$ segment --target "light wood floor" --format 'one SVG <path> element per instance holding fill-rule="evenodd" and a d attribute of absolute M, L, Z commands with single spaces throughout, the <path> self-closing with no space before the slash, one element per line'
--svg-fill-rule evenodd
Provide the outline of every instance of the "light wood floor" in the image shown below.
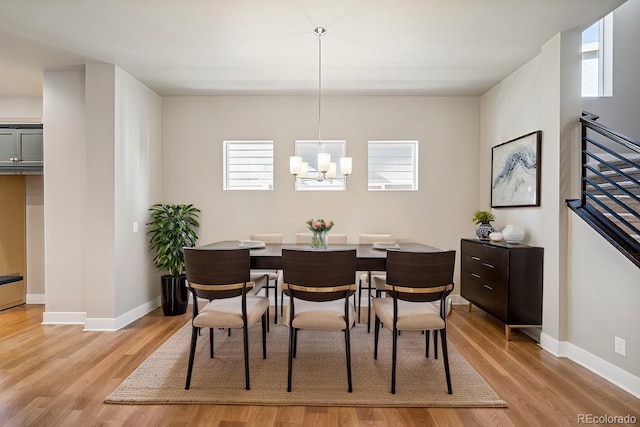
<path fill-rule="evenodd" d="M 542 350 L 530 339 L 519 332 L 513 332 L 511 343 L 504 340 L 503 325 L 478 309 L 469 313 L 466 306 L 455 306 L 448 327 L 449 340 L 509 405 L 507 409 L 467 408 L 456 409 L 313 407 L 280 407 L 189 405 L 107 405 L 102 402 L 132 371 L 169 337 L 188 321 L 189 315 L 165 318 L 158 309 L 118 332 L 83 332 L 80 325 L 41 325 L 43 305 L 28 305 L 0 312 L 0 426 L 178 426 L 185 425 L 230 426 L 335 426 L 339 425 L 378 426 L 457 426 L 543 426 L 578 425 L 579 414 L 634 416 L 640 425 L 640 401 L 568 359 L 558 359 Z"/>

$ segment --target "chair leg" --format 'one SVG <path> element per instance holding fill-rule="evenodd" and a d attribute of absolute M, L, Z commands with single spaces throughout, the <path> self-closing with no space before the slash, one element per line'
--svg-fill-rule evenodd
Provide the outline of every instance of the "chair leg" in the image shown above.
<path fill-rule="evenodd" d="M 452 388 L 450 374 L 447 345 L 446 336 L 446 329 L 442 329 L 440 332 L 442 344 L 442 351 L 444 362 L 446 378 L 447 384 L 448 394 L 452 394 Z"/>
<path fill-rule="evenodd" d="M 291 393 L 292 385 L 292 362 L 293 358 L 294 338 L 294 328 L 291 326 L 289 326 L 289 341 L 288 364 L 288 382 L 287 391 Z"/>
<path fill-rule="evenodd" d="M 348 326 L 345 330 L 345 337 L 346 359 L 347 366 L 348 386 L 348 392 L 351 393 L 352 391 L 352 377 L 351 362 L 350 339 L 350 329 Z"/>
<path fill-rule="evenodd" d="M 375 319 L 374 340 L 374 360 L 377 360 L 378 348 L 378 343 L 380 324 L 380 320 L 378 316 L 376 314 Z"/>
<path fill-rule="evenodd" d="M 425 335 L 425 357 L 427 358 L 429 357 L 429 353 L 430 335 L 430 330 L 425 330 L 427 331 L 423 331 Z"/>
<path fill-rule="evenodd" d="M 392 357 L 392 370 L 391 389 L 391 393 L 395 395 L 396 385 L 396 368 L 397 348 L 397 344 L 398 330 L 394 327 L 393 334 Z"/>
<path fill-rule="evenodd" d="M 280 302 L 280 315 L 283 316 L 284 316 L 283 310 L 284 306 L 284 293 L 285 292 L 281 291 Z"/>
<path fill-rule="evenodd" d="M 438 339 L 437 341 L 438 335 L 438 330 L 434 330 L 434 359 L 438 359 Z"/>
<path fill-rule="evenodd" d="M 358 298 L 357 302 L 358 314 L 358 323 L 360 323 L 361 319 L 361 302 L 362 286 L 362 282 L 363 281 L 359 280 L 358 287 Z"/>
<path fill-rule="evenodd" d="M 295 329 L 294 327 L 293 345 L 293 357 L 296 358 L 297 356 L 297 343 L 298 329 Z"/>
<path fill-rule="evenodd" d="M 265 295 L 267 299 L 268 302 L 269 302 L 269 282 L 268 275 L 267 278 L 267 282 L 265 286 Z M 268 319 L 270 316 L 270 303 L 269 303 L 268 304 L 266 313 Z M 270 330 L 268 322 L 267 325 L 267 332 L 271 331 Z"/>
<path fill-rule="evenodd" d="M 371 320 L 372 294 L 371 272 L 369 271 L 367 272 L 368 276 L 368 298 L 367 329 L 367 333 L 370 333 Z"/>
<path fill-rule="evenodd" d="M 186 390 L 189 390 L 192 372 L 196 346 L 198 334 L 200 329 L 194 326 L 192 328 L 192 334 L 190 352 L 189 356 L 188 369 L 185 387 Z"/>
<path fill-rule="evenodd" d="M 277 288 L 277 278 L 274 282 L 274 288 L 273 286 L 274 292 L 274 324 L 276 324 L 277 326 L 278 320 L 278 307 Z"/>
<path fill-rule="evenodd" d="M 213 328 L 209 328 L 210 348 L 210 358 L 213 358 L 214 356 L 214 330 Z"/>
<path fill-rule="evenodd" d="M 266 354 L 266 335 L 269 321 L 266 311 L 262 316 L 262 339 L 263 355 L 263 359 L 266 359 L 267 355 Z"/>
<path fill-rule="evenodd" d="M 250 390 L 250 386 L 249 365 L 249 354 L 248 349 L 249 345 L 248 340 L 248 329 L 245 321 L 243 328 L 243 332 L 244 350 L 245 372 L 245 376 L 246 390 Z"/>

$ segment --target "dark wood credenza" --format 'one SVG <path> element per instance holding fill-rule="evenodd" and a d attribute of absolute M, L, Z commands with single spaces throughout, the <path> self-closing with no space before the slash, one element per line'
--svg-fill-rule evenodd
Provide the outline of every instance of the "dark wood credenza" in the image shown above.
<path fill-rule="evenodd" d="M 469 311 L 474 304 L 504 323 L 506 339 L 510 340 L 511 328 L 542 327 L 543 266 L 543 248 L 503 242 L 484 241 L 473 239 L 461 239 L 461 296 L 470 302 Z"/>

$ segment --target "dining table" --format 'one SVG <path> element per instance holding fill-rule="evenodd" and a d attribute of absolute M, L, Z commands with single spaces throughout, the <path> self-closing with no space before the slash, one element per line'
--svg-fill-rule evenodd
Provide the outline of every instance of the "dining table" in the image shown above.
<path fill-rule="evenodd" d="M 442 250 L 424 244 L 413 242 L 402 242 L 396 243 L 392 246 L 377 247 L 371 244 L 341 244 L 329 245 L 327 249 L 314 249 L 308 244 L 297 244 L 293 243 L 249 245 L 241 243 L 247 241 L 237 240 L 227 240 L 204 245 L 200 248 L 221 249 L 237 249 L 250 248 L 251 269 L 282 269 L 282 249 L 325 251 L 352 249 L 356 249 L 356 271 L 386 271 L 386 258 L 387 250 L 427 252 L 436 252 Z"/>

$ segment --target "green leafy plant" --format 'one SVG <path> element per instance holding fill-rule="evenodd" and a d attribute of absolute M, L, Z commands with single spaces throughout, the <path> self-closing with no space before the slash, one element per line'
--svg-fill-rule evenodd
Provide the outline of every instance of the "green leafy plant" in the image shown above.
<path fill-rule="evenodd" d="M 183 251 L 183 247 L 191 247 L 195 246 L 199 224 L 198 218 L 201 211 L 190 204 L 154 204 L 150 209 L 150 221 L 146 224 L 149 228 L 147 234 L 151 236 L 149 248 L 156 251 L 153 261 L 158 270 L 167 272 L 174 277 L 183 274 L 185 264 Z"/>
<path fill-rule="evenodd" d="M 471 222 L 476 223 L 474 224 L 488 223 L 495 220 L 495 217 L 493 213 L 489 211 L 486 211 L 476 210 L 472 218 L 471 217 Z"/>

